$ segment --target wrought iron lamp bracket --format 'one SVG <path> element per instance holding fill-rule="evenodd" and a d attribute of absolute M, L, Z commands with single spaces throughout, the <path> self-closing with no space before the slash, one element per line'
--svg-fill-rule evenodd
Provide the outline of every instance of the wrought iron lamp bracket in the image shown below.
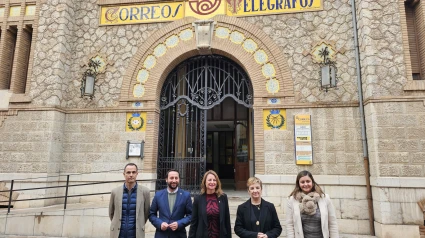
<path fill-rule="evenodd" d="M 320 89 L 325 91 L 326 93 L 331 88 L 335 88 L 337 87 L 338 77 L 337 78 L 338 73 L 338 69 L 336 66 L 336 62 L 331 60 L 329 56 L 329 51 L 327 46 L 319 50 L 319 54 L 322 58 L 323 56 L 323 61 L 319 64 L 321 68 L 319 72 L 320 84 Z"/>
<path fill-rule="evenodd" d="M 96 78 L 99 73 L 98 70 L 101 64 L 102 63 L 96 60 L 90 59 L 88 64 L 88 68 L 86 70 L 83 74 L 81 81 L 81 85 L 80 89 L 81 93 L 81 98 L 85 97 L 83 96 L 87 96 L 92 100 L 94 97 L 95 88 L 94 86 L 96 82 Z M 93 83 L 93 90 L 92 94 L 88 95 L 85 93 L 85 89 L 87 85 L 87 81 L 85 80 L 89 77 L 93 77 L 94 82 Z"/>

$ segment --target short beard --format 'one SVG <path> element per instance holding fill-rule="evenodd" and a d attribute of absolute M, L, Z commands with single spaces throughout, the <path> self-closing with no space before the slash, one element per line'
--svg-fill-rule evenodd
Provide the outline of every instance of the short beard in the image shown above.
<path fill-rule="evenodd" d="M 177 183 L 175 188 L 173 188 L 171 183 L 167 183 L 168 188 L 169 188 L 173 190 L 177 188 L 178 187 L 178 183 Z"/>

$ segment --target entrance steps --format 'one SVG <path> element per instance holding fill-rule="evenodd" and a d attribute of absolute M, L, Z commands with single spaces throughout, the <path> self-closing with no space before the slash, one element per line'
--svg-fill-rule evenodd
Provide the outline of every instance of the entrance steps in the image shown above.
<path fill-rule="evenodd" d="M 100 237 L 105 238 L 109 237 L 109 229 L 110 221 L 108 215 L 108 201 L 103 201 L 94 203 L 68 204 L 67 209 L 63 210 L 63 205 L 57 205 L 39 208 L 12 209 L 10 214 L 7 215 L 7 209 L 0 210 L 0 238 L 39 238 L 44 237 L 48 238 L 59 237 Z M 237 207 L 248 199 L 249 197 L 246 191 L 226 191 L 229 201 L 233 237 L 237 237 L 233 231 L 234 224 L 236 217 Z M 155 230 L 148 220 L 146 227 L 146 231 L 145 238 L 153 238 Z M 283 213 L 279 213 L 279 209 L 277 208 L 280 220 L 283 230 L 281 237 L 286 237 L 285 226 L 285 218 Z M 354 238 L 356 237 L 369 238 L 373 236 L 343 235 L 339 237 L 348 238 Z"/>

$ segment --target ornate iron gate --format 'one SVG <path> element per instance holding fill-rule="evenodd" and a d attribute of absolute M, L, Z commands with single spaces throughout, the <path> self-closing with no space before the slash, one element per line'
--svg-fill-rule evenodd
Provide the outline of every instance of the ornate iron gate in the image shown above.
<path fill-rule="evenodd" d="M 198 56 L 191 58 L 177 66 L 168 76 L 164 83 L 160 96 L 160 115 L 157 174 L 159 179 L 163 179 L 170 168 L 177 168 L 180 172 L 180 187 L 195 193 L 200 191 L 200 183 L 206 167 L 205 155 L 206 151 L 207 119 L 207 111 L 220 103 L 227 97 L 231 97 L 238 103 L 248 107 L 252 107 L 253 99 L 251 82 L 244 71 L 232 61 L 224 57 L 216 55 Z M 166 188 L 165 182 L 158 182 L 156 190 Z"/>

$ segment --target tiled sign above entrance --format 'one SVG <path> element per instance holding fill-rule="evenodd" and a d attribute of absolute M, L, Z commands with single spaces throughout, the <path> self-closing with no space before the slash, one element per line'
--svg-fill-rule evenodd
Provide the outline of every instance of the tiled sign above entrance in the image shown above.
<path fill-rule="evenodd" d="M 101 6 L 100 25 L 110 25 L 133 24 L 158 22 L 173 21 L 189 16 L 192 16 L 199 19 L 207 19 L 216 15 L 241 16 L 260 15 L 279 14 L 310 11 L 316 11 L 323 10 L 323 0 L 188 0 L 184 1 L 164 2 L 149 4 Z"/>

